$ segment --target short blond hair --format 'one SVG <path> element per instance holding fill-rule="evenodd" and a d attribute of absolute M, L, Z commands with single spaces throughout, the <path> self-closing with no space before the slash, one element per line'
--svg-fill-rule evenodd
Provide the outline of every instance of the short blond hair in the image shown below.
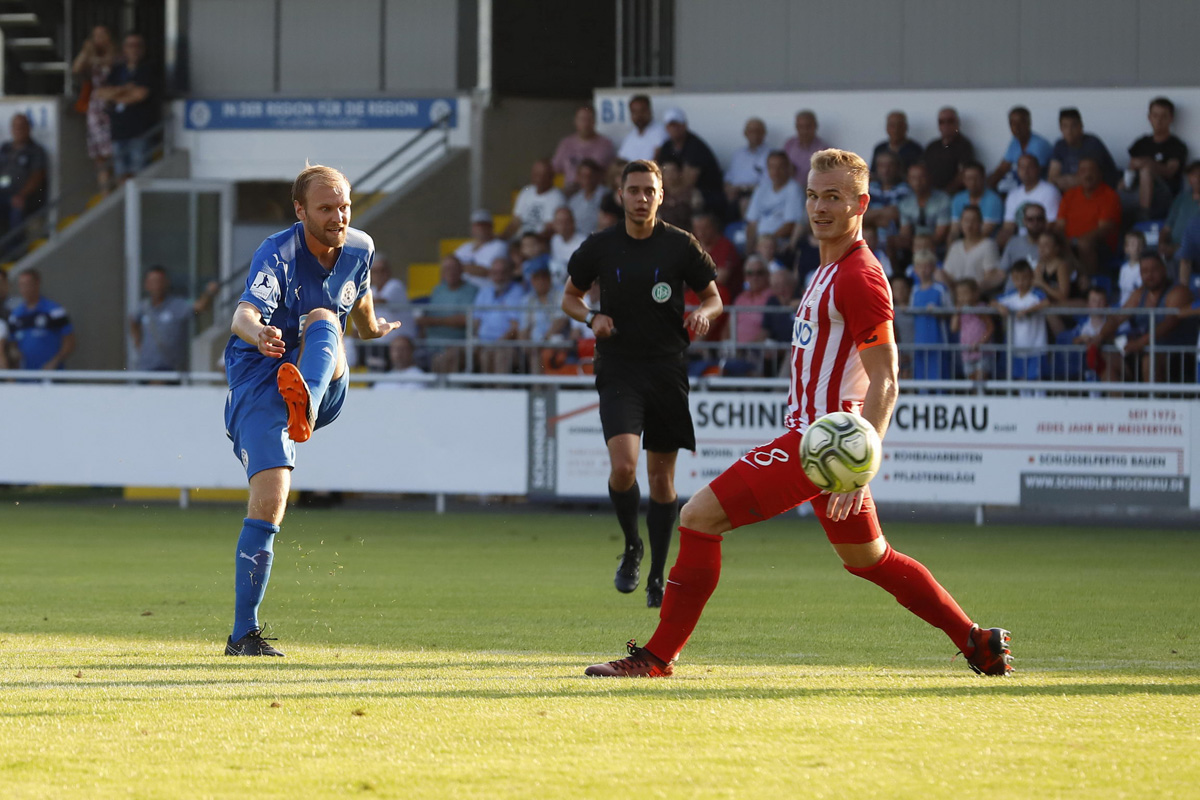
<path fill-rule="evenodd" d="M 834 148 L 830 148 L 814 153 L 810 160 L 810 172 L 819 173 L 841 170 L 845 170 L 850 178 L 857 194 L 868 194 L 870 171 L 864 159 L 854 152 Z"/>
<path fill-rule="evenodd" d="M 294 180 L 292 188 L 292 199 L 303 207 L 306 203 L 307 195 L 310 186 L 319 185 L 334 187 L 345 184 L 348 194 L 351 186 L 345 175 L 335 168 L 321 165 L 313 165 L 306 162 L 306 167 Z"/>

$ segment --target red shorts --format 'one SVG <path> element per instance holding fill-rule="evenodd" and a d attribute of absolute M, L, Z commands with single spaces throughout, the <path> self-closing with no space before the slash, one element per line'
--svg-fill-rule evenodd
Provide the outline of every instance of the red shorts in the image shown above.
<path fill-rule="evenodd" d="M 829 496 L 822 493 L 809 479 L 801 467 L 799 457 L 801 435 L 793 430 L 789 430 L 776 439 L 752 449 L 711 482 L 710 487 L 734 528 L 766 520 L 808 501 L 812 502 L 813 508 L 831 543 L 838 544 L 868 543 L 882 535 L 875 507 L 868 488 L 861 511 L 839 522 L 832 521 L 827 514 Z"/>

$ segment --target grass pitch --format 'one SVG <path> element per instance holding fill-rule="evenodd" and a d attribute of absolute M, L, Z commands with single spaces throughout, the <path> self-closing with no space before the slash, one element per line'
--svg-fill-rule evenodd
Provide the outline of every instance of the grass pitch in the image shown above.
<path fill-rule="evenodd" d="M 972 675 L 943 635 L 908 614 L 878 588 L 843 572 L 815 522 L 790 516 L 727 536 L 723 580 L 672 679 L 630 681 L 585 679 L 583 666 L 620 655 L 625 638 L 647 639 L 657 620 L 641 594 L 618 596 L 610 584 L 619 546 L 609 514 L 528 514 L 500 506 L 488 512 L 447 515 L 369 511 L 292 512 L 276 542 L 274 572 L 262 615 L 286 659 L 230 659 L 221 655 L 231 616 L 233 560 L 240 510 L 12 503 L 0 505 L 0 797 L 470 797 L 1153 798 L 1200 797 L 1200 536 L 1194 532 L 906 525 L 883 520 L 893 545 L 925 562 L 980 623 L 1011 628 L 1018 674 L 1007 681 Z"/>

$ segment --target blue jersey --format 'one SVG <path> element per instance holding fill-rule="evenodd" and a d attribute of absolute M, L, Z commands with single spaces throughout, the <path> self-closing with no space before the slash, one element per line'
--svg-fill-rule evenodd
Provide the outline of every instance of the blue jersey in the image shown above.
<path fill-rule="evenodd" d="M 303 222 L 298 222 L 290 228 L 270 236 L 259 246 L 252 260 L 245 290 L 238 301 L 259 308 L 263 323 L 281 330 L 285 348 L 284 358 L 294 362 L 299 348 L 301 327 L 307 314 L 314 309 L 323 308 L 335 312 L 344 332 L 349 311 L 370 289 L 370 269 L 374 255 L 373 241 L 365 232 L 348 227 L 345 243 L 333 268 L 327 271 L 309 251 L 305 243 Z M 261 354 L 255 346 L 232 335 L 224 352 L 230 387 L 249 379 L 274 375 L 281 361 Z"/>

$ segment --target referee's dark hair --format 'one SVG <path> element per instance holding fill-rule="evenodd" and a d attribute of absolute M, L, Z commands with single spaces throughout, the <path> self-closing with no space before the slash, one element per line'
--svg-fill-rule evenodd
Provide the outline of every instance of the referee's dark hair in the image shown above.
<path fill-rule="evenodd" d="M 650 173 L 656 176 L 661 187 L 663 180 L 662 172 L 658 164 L 652 161 L 646 160 L 635 160 L 626 164 L 622 171 L 621 182 L 622 187 L 625 185 L 626 179 L 630 174 L 637 173 Z"/>

